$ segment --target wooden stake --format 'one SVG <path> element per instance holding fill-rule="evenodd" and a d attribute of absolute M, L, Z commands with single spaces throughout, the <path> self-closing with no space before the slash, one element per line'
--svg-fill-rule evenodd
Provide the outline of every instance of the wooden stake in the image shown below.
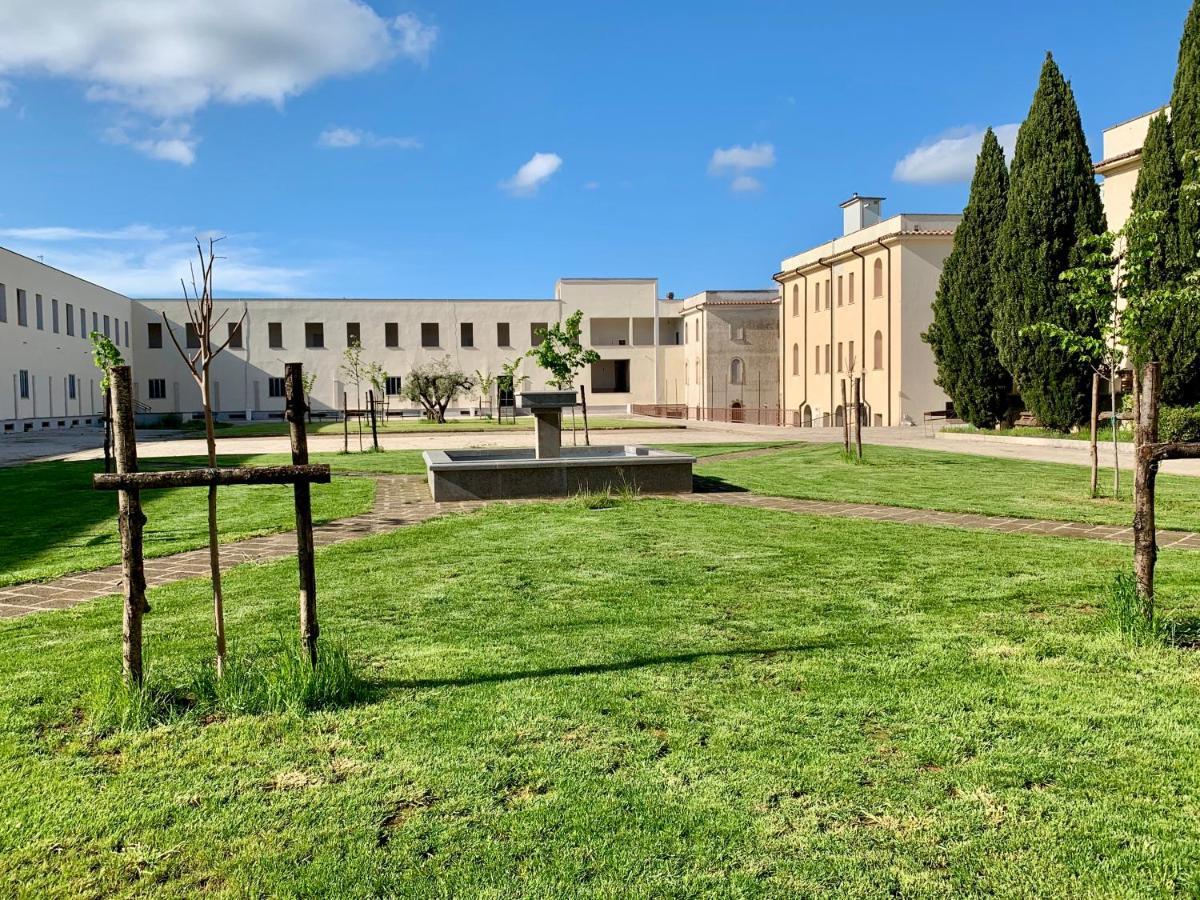
<path fill-rule="evenodd" d="M 370 422 L 372 434 L 373 448 L 377 453 L 380 450 L 378 438 L 375 403 L 375 398 L 372 389 L 368 389 L 368 402 L 370 410 Z"/>
<path fill-rule="evenodd" d="M 298 481 L 294 487 L 294 491 L 300 594 L 300 633 L 301 641 L 311 665 L 315 667 L 317 662 L 317 642 L 319 634 L 310 484 Z M 285 366 L 285 394 L 293 465 L 308 465 L 308 455 L 305 422 L 305 401 L 302 382 L 302 364 L 288 362 Z"/>
<path fill-rule="evenodd" d="M 142 618 L 148 608 L 145 599 L 146 587 L 143 554 L 143 531 L 146 520 L 141 507 L 139 490 L 134 489 L 119 491 L 119 527 L 122 549 L 122 568 L 124 601 L 123 616 L 123 670 L 126 681 L 139 686 L 143 683 Z M 136 472 L 138 467 L 130 366 L 114 366 L 110 374 L 110 394 L 114 416 L 114 442 L 116 469 L 119 474 Z"/>
<path fill-rule="evenodd" d="M 854 385 L 855 432 L 856 448 L 857 457 L 861 462 L 862 456 L 862 436 L 861 432 L 862 428 L 861 407 L 861 378 L 855 378 Z"/>
<path fill-rule="evenodd" d="M 580 388 L 582 411 L 584 423 L 585 439 L 585 446 L 590 446 L 590 437 L 587 411 L 586 390 L 586 386 L 581 384 Z"/>
<path fill-rule="evenodd" d="M 1157 555 L 1155 532 L 1155 483 L 1159 462 L 1154 453 L 1158 438 L 1158 402 L 1160 367 L 1156 361 L 1142 366 L 1136 417 L 1137 434 L 1133 531 L 1134 535 L 1134 567 L 1138 594 L 1147 620 L 1153 617 L 1154 591 L 1154 572 Z"/>
<path fill-rule="evenodd" d="M 847 392 L 845 380 L 843 378 L 840 383 L 843 415 L 843 446 L 844 452 L 848 455 L 850 451 L 849 424 L 849 420 L 847 404 Z"/>
<path fill-rule="evenodd" d="M 1090 459 L 1091 463 L 1090 482 L 1090 497 L 1095 498 L 1098 494 L 1098 428 L 1099 410 L 1100 376 L 1098 372 L 1094 372 L 1092 380 L 1091 408 L 1090 419 Z M 1112 424 L 1115 429 L 1116 425 L 1115 419 Z"/>
<path fill-rule="evenodd" d="M 349 434 L 348 427 L 348 401 L 347 392 L 343 391 L 343 408 L 344 442 L 344 453 L 348 453 L 348 438 Z"/>

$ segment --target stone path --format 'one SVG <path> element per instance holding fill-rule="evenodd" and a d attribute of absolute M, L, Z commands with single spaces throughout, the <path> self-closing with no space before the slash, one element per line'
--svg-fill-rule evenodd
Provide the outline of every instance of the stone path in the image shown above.
<path fill-rule="evenodd" d="M 1128 544 L 1132 539 L 1132 530 L 1128 527 L 945 512 L 878 505 L 806 500 L 765 496 L 743 491 L 714 489 L 698 484 L 698 493 L 672 496 L 676 500 L 776 510 L 792 513 L 1000 532 L 1092 539 Z M 454 512 L 472 511 L 486 505 L 485 501 L 434 503 L 423 476 L 374 476 L 378 484 L 374 509 L 363 515 L 314 527 L 314 540 L 317 547 L 383 533 Z M 121 592 L 121 570 L 119 564 L 101 570 L 62 577 L 51 582 L 23 584 L 0 588 L 0 618 L 16 617 L 40 611 L 68 608 L 87 601 Z M 296 552 L 295 532 L 287 532 L 221 545 L 222 571 L 250 562 L 263 562 L 290 556 Z M 186 578 L 207 578 L 209 571 L 207 547 L 202 549 L 146 561 L 147 586 L 151 588 Z M 1200 550 L 1200 533 L 1160 530 L 1157 535 L 1159 549 Z M 738 451 L 736 455 L 763 455 L 776 449 Z"/>

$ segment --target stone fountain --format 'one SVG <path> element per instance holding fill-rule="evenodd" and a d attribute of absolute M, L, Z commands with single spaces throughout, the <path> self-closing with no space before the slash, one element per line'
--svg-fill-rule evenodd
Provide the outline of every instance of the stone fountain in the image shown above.
<path fill-rule="evenodd" d="M 576 402 L 575 390 L 524 392 L 520 398 L 522 407 L 529 409 L 535 420 L 534 449 L 472 449 L 424 452 L 433 500 L 444 501 L 572 496 L 580 492 L 631 489 L 643 494 L 687 493 L 692 491 L 692 469 L 696 458 L 683 454 L 640 446 L 562 447 L 562 410 L 574 407 Z"/>

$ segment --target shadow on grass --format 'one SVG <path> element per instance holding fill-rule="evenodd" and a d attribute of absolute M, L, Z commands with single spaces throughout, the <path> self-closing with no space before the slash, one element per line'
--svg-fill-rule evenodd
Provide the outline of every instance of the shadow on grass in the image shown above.
<path fill-rule="evenodd" d="M 717 476 L 693 474 L 693 491 L 697 493 L 722 493 L 737 492 L 741 493 L 748 492 L 748 488 L 728 481 Z"/>
<path fill-rule="evenodd" d="M 770 658 L 780 654 L 799 653 L 830 648 L 826 642 L 796 645 L 703 651 L 643 657 L 610 662 L 554 667 L 544 669 L 468 674 L 452 678 L 408 679 L 368 679 L 367 690 L 372 700 L 391 690 L 448 687 L 466 687 L 485 684 L 496 684 L 533 679 L 630 671 L 654 666 L 686 664 L 710 658 L 751 657 L 755 656 Z"/>
<path fill-rule="evenodd" d="M 1200 650 L 1200 616 L 1189 616 L 1177 619 L 1171 619 L 1166 626 L 1166 637 L 1168 645 L 1178 649 L 1193 650 Z"/>

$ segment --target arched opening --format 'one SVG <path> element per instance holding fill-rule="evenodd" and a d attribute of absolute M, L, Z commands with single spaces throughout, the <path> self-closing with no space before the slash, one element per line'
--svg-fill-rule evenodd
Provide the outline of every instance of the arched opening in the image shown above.
<path fill-rule="evenodd" d="M 807 404 L 804 404 L 801 409 L 801 423 L 803 427 L 811 428 L 813 424 L 813 414 L 811 406 Z"/>
<path fill-rule="evenodd" d="M 859 421 L 862 426 L 869 427 L 872 422 L 871 409 L 869 404 L 864 401 L 860 405 L 860 417 Z"/>
<path fill-rule="evenodd" d="M 745 369 L 743 360 L 740 358 L 733 358 L 730 364 L 730 383 L 739 385 L 744 383 L 745 377 Z"/>
<path fill-rule="evenodd" d="M 873 365 L 874 369 L 879 370 L 883 369 L 884 346 L 882 332 L 877 330 L 874 334 L 873 343 Z"/>
<path fill-rule="evenodd" d="M 792 315 L 797 317 L 800 313 L 800 309 L 799 286 L 794 284 L 792 291 Z"/>
<path fill-rule="evenodd" d="M 794 343 L 792 357 L 792 373 L 794 376 L 800 374 L 800 349 L 798 343 Z"/>
<path fill-rule="evenodd" d="M 744 412 L 743 407 L 740 401 L 735 401 L 731 404 L 730 417 L 731 422 L 744 422 Z"/>
<path fill-rule="evenodd" d="M 873 266 L 873 297 L 878 298 L 883 296 L 884 290 L 883 263 L 881 259 L 875 259 Z"/>
<path fill-rule="evenodd" d="M 844 427 L 845 412 L 844 407 L 839 405 L 834 409 L 833 420 L 834 427 Z"/>

